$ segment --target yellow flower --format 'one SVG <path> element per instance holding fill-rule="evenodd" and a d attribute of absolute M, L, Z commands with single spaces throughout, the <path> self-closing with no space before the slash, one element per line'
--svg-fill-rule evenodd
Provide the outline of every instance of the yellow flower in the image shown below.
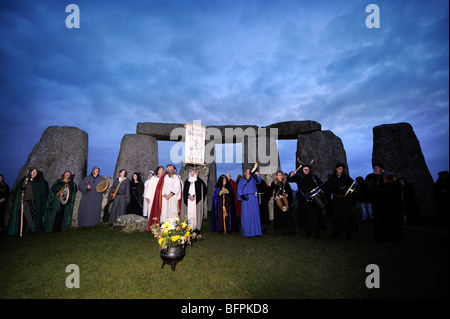
<path fill-rule="evenodd" d="M 170 239 L 174 242 L 176 242 L 180 240 L 181 238 L 181 236 L 177 235 L 175 236 L 174 236 Z"/>
<path fill-rule="evenodd" d="M 161 245 L 164 240 L 164 238 L 159 238 L 158 241 L 159 245 Z"/>

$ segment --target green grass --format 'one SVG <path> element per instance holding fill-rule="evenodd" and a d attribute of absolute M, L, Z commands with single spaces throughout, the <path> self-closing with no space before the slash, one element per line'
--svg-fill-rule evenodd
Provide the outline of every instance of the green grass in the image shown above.
<path fill-rule="evenodd" d="M 297 235 L 283 236 L 268 226 L 266 234 L 258 238 L 245 238 L 238 234 L 209 233 L 209 222 L 205 220 L 201 239 L 186 249 L 186 255 L 173 272 L 168 264 L 161 269 L 158 244 L 149 232 L 126 233 L 111 231 L 109 227 L 103 225 L 96 229 L 73 229 L 60 233 L 46 233 L 16 237 L 0 237 L 0 298 L 37 299 L 84 299 L 88 298 L 121 299 L 140 298 L 161 299 L 298 299 L 304 298 L 327 299 L 409 298 L 448 298 L 448 233 L 436 233 L 409 229 L 402 243 L 375 243 L 370 222 L 360 222 L 360 231 L 354 235 L 354 240 L 324 238 L 320 240 L 306 239 L 303 231 L 298 231 Z M 368 289 L 365 285 L 365 280 L 368 275 L 365 271 L 367 264 L 377 264 L 380 268 L 381 289 Z M 80 288 L 66 288 L 65 281 L 69 274 L 65 270 L 68 264 L 77 264 L 80 270 Z"/>

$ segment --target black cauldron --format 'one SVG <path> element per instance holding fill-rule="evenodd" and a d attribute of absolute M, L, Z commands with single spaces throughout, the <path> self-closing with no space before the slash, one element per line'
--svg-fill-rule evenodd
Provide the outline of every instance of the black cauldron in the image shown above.
<path fill-rule="evenodd" d="M 185 254 L 185 246 L 181 245 L 177 245 L 179 246 L 176 246 L 165 249 L 160 250 L 160 256 L 163 262 L 161 269 L 163 268 L 165 264 L 170 264 L 173 272 L 174 270 L 175 272 L 175 267 L 177 263 L 181 261 L 184 258 Z"/>

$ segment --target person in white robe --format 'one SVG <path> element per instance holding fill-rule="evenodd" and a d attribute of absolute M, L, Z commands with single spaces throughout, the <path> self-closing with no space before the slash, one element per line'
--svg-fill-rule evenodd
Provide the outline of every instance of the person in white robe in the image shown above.
<path fill-rule="evenodd" d="M 160 222 L 163 223 L 167 220 L 172 218 L 179 217 L 180 212 L 179 201 L 181 198 L 182 191 L 181 180 L 179 176 L 174 173 L 174 166 L 170 164 L 166 168 L 166 173 L 164 177 L 164 183 L 162 189 L 161 196 L 162 194 L 161 211 Z"/>
<path fill-rule="evenodd" d="M 162 166 L 158 166 L 155 172 L 155 175 L 151 177 L 147 182 L 146 180 L 146 184 L 144 192 L 144 207 L 143 216 L 149 218 L 151 209 L 153 203 L 153 199 L 155 194 L 156 187 L 158 183 L 160 178 L 164 173 L 164 167 Z"/>

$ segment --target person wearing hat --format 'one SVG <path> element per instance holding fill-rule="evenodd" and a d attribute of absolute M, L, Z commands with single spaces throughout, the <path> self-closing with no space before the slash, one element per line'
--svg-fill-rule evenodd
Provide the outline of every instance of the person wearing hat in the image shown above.
<path fill-rule="evenodd" d="M 322 209 L 316 209 L 306 197 L 311 191 L 323 184 L 319 177 L 312 173 L 310 164 L 302 164 L 302 168 L 300 173 L 291 172 L 287 182 L 292 183 L 297 183 L 298 191 L 296 195 L 298 202 L 298 208 L 299 228 L 306 230 L 306 238 L 310 238 L 314 232 L 315 239 L 320 239 L 320 231 L 325 229 L 325 225 L 323 216 Z"/>
<path fill-rule="evenodd" d="M 45 211 L 43 218 L 43 224 L 45 232 L 58 232 L 68 230 L 72 223 L 73 210 L 77 189 L 77 185 L 73 180 L 74 175 L 68 170 L 61 175 L 61 177 L 54 182 L 50 189 L 46 204 Z M 67 186 L 70 188 L 69 195 L 65 190 Z M 64 196 L 71 196 L 65 200 L 64 201 Z"/>
<path fill-rule="evenodd" d="M 23 192 L 23 210 L 22 233 L 38 233 L 44 231 L 42 221 L 45 210 L 45 207 L 48 194 L 48 183 L 44 178 L 42 172 L 36 168 L 31 168 L 28 174 L 17 183 L 12 195 L 12 201 L 11 213 L 6 232 L 7 235 L 15 235 L 20 234 L 22 198 L 22 190 Z"/>
<path fill-rule="evenodd" d="M 109 184 L 100 173 L 100 168 L 94 166 L 90 174 L 83 179 L 79 186 L 79 189 L 82 194 L 82 196 L 78 210 L 78 228 L 84 228 L 97 227 L 101 221 L 101 217 L 103 197 L 109 186 Z"/>
<path fill-rule="evenodd" d="M 391 179 L 387 178 L 390 176 L 394 176 L 396 175 L 386 173 L 383 164 L 379 162 L 373 162 L 373 173 L 366 176 L 365 181 L 366 181 L 369 193 L 372 199 L 372 206 L 374 217 L 374 229 L 375 239 L 380 243 L 389 240 L 396 242 L 399 237 L 403 236 L 403 231 L 402 227 L 403 221 L 401 206 L 401 200 L 398 182 L 395 178 Z"/>
<path fill-rule="evenodd" d="M 331 208 L 332 225 L 333 231 L 331 237 L 338 238 L 340 233 L 345 232 L 346 239 L 352 239 L 351 233 L 358 230 L 356 218 L 354 211 L 354 207 L 351 196 L 346 195 L 347 191 L 353 184 L 354 180 L 345 173 L 345 163 L 336 163 L 334 174 L 330 175 L 324 186 L 325 189 L 328 194 L 332 195 Z"/>
<path fill-rule="evenodd" d="M 438 208 L 439 220 L 444 223 L 445 226 L 448 227 L 449 220 L 450 202 L 450 188 L 449 171 L 442 171 L 438 173 L 438 178 L 433 186 L 434 195 L 436 200 L 437 208 Z"/>

